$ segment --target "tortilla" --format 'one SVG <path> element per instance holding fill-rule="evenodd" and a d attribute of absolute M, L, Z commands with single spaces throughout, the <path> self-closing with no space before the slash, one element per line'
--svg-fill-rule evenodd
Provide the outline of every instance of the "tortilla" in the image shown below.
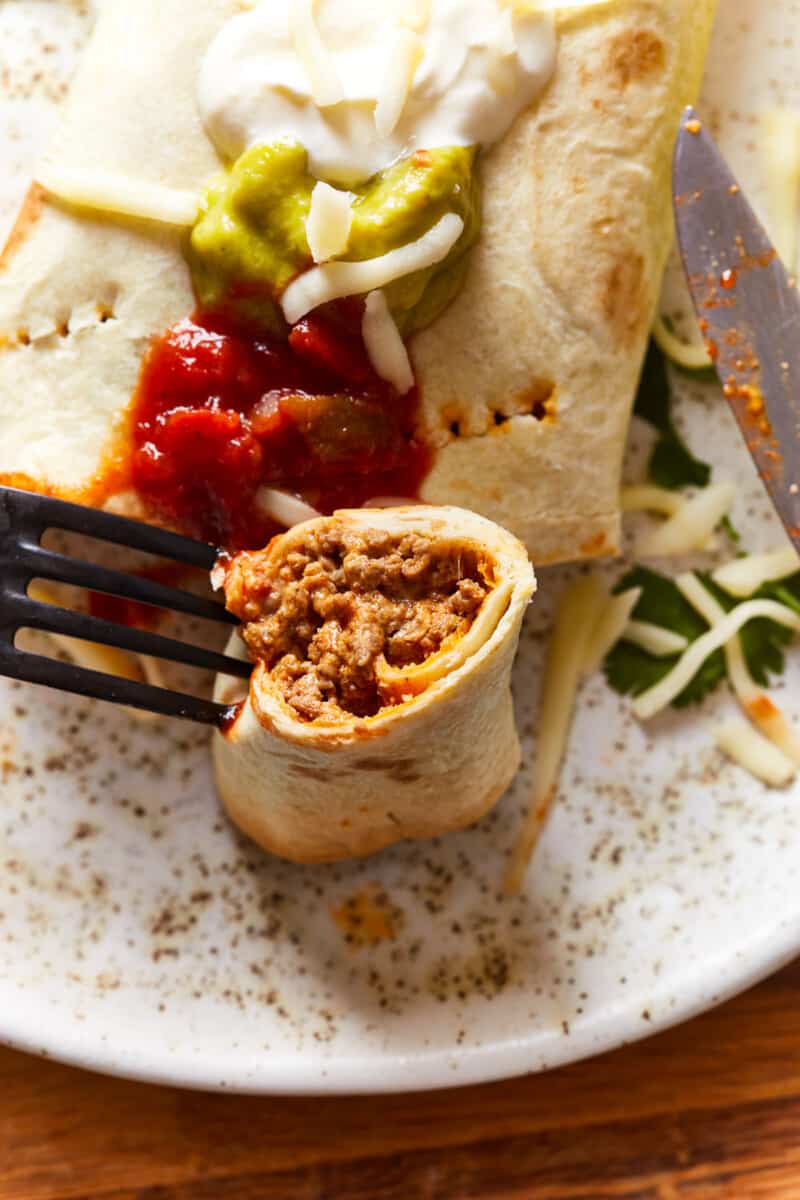
<path fill-rule="evenodd" d="M 349 510 L 297 526 L 274 541 L 267 550 L 243 557 L 269 585 L 249 582 L 249 617 L 278 594 L 285 597 L 290 587 L 320 587 L 320 564 L 329 560 L 330 551 L 315 554 L 305 549 L 322 536 L 344 539 L 350 555 L 337 570 L 355 588 L 355 595 L 336 598 L 337 603 L 371 604 L 370 587 L 375 587 L 381 602 L 398 578 L 396 540 L 405 548 L 401 584 L 417 585 L 419 600 L 407 602 L 399 636 L 421 636 L 415 605 L 429 596 L 412 558 L 479 564 L 488 591 L 467 626 L 452 634 L 426 659 L 395 668 L 378 658 L 374 678 L 381 681 L 383 707 L 370 715 L 355 715 L 332 702 L 308 709 L 287 681 L 312 669 L 292 656 L 294 672 L 287 677 L 284 656 L 278 662 L 257 660 L 246 701 L 227 731 L 214 736 L 214 761 L 219 795 L 234 822 L 265 849 L 296 862 L 328 862 L 368 854 L 405 838 L 426 838 L 465 827 L 480 819 L 503 794 L 519 767 L 520 749 L 513 714 L 510 674 L 527 605 L 536 587 L 525 549 L 512 535 L 475 514 L 452 508 L 410 507 L 383 511 Z M 218 681 L 215 696 L 220 703 L 230 703 L 241 694 L 241 680 L 223 678 Z M 321 671 L 340 685 L 352 657 L 363 666 L 358 641 L 334 676 L 324 656 Z M 291 567 L 301 581 L 288 583 L 289 565 L 303 552 L 313 565 Z M 266 626 L 267 647 L 274 657 L 278 640 L 274 619 Z M 232 607 L 232 569 L 229 569 L 225 592 Z M 336 646 L 345 634 L 337 621 L 333 636 Z M 322 602 L 314 601 L 314 621 L 319 622 Z M 292 616 L 292 629 L 301 626 L 303 617 Z M 361 538 L 369 544 L 366 555 L 361 550 Z"/>
<path fill-rule="evenodd" d="M 425 502 L 468 506 L 515 531 L 539 563 L 615 553 L 619 537 L 619 479 L 628 421 L 671 232 L 668 178 L 672 141 L 680 108 L 696 95 L 713 14 L 714 0 L 621 0 L 561 15 L 557 72 L 539 103 L 484 160 L 485 224 L 462 293 L 444 315 L 412 341 L 412 355 L 421 388 L 420 434 L 437 452 L 421 493 Z M 0 287 L 0 474 L 77 499 L 100 503 L 118 486 L 109 472 L 145 350 L 152 338 L 193 310 L 193 296 L 177 232 L 151 222 L 103 219 L 46 199 L 34 189 L 3 257 Z M 219 164 L 197 116 L 195 89 L 201 56 L 225 20 L 238 9 L 237 1 L 108 0 L 67 106 L 57 160 L 199 192 Z M 121 503 L 136 515 L 131 497 Z"/>

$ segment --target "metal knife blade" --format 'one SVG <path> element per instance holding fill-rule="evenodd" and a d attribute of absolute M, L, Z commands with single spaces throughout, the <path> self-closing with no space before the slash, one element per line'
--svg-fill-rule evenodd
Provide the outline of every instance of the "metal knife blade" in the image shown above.
<path fill-rule="evenodd" d="M 693 109 L 687 108 L 682 116 L 675 153 L 673 191 L 679 245 L 692 298 L 710 356 L 758 471 L 793 542 L 800 549 L 800 299 L 796 282 L 790 276 L 712 138 Z"/>

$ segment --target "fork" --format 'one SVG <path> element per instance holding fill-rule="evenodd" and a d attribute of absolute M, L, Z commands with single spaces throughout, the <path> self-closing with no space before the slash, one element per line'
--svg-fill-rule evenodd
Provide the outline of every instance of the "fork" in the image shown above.
<path fill-rule="evenodd" d="M 18 630 L 27 628 L 101 644 L 144 655 L 243 678 L 250 676 L 252 663 L 157 634 L 35 600 L 28 595 L 28 587 L 35 577 L 63 583 L 234 626 L 239 621 L 218 602 L 142 577 L 107 568 L 49 550 L 40 544 L 45 532 L 52 529 L 82 534 L 113 544 L 143 551 L 209 571 L 214 567 L 218 552 L 214 547 L 136 521 L 37 494 L 0 486 L 0 675 L 154 713 L 219 726 L 232 713 L 229 707 L 204 699 L 93 670 L 18 649 L 14 643 Z"/>

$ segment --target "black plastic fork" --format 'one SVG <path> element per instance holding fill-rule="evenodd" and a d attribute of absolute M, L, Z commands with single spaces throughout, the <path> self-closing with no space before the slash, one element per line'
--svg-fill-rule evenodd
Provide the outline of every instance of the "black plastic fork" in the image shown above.
<path fill-rule="evenodd" d="M 210 571 L 218 554 L 214 547 L 129 519 L 17 489 L 0 487 L 0 675 L 163 715 L 179 717 L 206 724 L 219 725 L 231 710 L 212 701 L 91 670 L 16 648 L 15 637 L 20 629 L 40 630 L 247 679 L 253 664 L 150 632 L 34 600 L 26 592 L 32 580 L 38 578 L 65 583 L 98 592 L 231 625 L 238 622 L 221 604 L 140 576 L 113 570 L 45 549 L 40 542 L 46 530 L 54 529 L 77 533 Z"/>

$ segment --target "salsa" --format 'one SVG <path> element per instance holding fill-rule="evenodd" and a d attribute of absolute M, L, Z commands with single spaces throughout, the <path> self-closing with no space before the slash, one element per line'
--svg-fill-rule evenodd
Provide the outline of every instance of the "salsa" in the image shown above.
<path fill-rule="evenodd" d="M 413 436 L 417 389 L 401 397 L 373 371 L 360 338 L 363 300 L 343 301 L 315 312 L 292 329 L 287 342 L 273 338 L 224 316 L 201 312 L 171 328 L 147 353 L 130 417 L 131 482 L 153 512 L 190 535 L 230 550 L 259 548 L 278 530 L 257 500 L 260 487 L 269 487 L 295 494 L 326 515 L 341 507 L 357 507 L 380 495 L 415 496 L 429 465 L 428 452 Z"/>

